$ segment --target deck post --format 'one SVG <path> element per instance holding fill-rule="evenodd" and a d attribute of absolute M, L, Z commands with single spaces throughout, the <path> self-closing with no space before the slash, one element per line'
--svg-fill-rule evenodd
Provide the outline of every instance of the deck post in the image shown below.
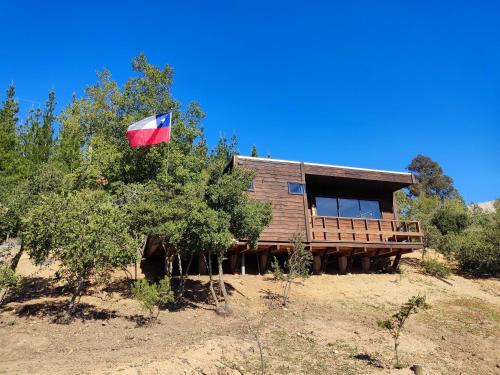
<path fill-rule="evenodd" d="M 349 273 L 351 272 L 354 261 L 354 249 L 348 257 L 347 270 L 348 274 Z"/>
<path fill-rule="evenodd" d="M 340 255 L 338 259 L 338 263 L 339 273 L 344 274 L 346 273 L 347 267 L 347 256 L 345 255 Z"/>
<path fill-rule="evenodd" d="M 362 271 L 365 273 L 369 273 L 370 269 L 370 263 L 371 257 L 369 256 L 363 256 L 361 259 L 362 267 Z"/>
<path fill-rule="evenodd" d="M 395 257 L 395 258 L 392 265 L 393 270 L 396 271 L 398 269 L 400 260 L 401 258 L 401 251 L 399 251 Z"/>
<path fill-rule="evenodd" d="M 268 262 L 269 252 L 268 251 L 264 251 L 259 254 L 260 267 L 260 274 L 264 275 L 267 271 Z"/>
<path fill-rule="evenodd" d="M 245 257 L 245 253 L 241 253 L 241 275 L 245 275 L 246 273 Z"/>
<path fill-rule="evenodd" d="M 235 252 L 234 251 L 231 255 L 230 253 L 230 271 L 232 274 L 236 274 L 237 273 L 237 269 L 238 257 L 239 254 Z"/>
<path fill-rule="evenodd" d="M 203 254 L 200 254 L 198 257 L 198 274 L 201 275 L 206 275 L 207 273 L 207 267 L 205 262 L 205 258 Z"/>
<path fill-rule="evenodd" d="M 319 254 L 314 254 L 313 257 L 313 274 L 316 275 L 320 275 L 321 273 L 321 255 Z"/>

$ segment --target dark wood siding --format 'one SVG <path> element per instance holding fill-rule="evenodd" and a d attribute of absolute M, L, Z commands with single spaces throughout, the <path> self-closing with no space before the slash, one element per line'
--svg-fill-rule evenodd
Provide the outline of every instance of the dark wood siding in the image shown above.
<path fill-rule="evenodd" d="M 301 183 L 302 179 L 301 171 L 299 163 L 276 162 L 268 162 L 260 160 L 241 159 L 236 157 L 235 160 L 237 166 L 254 170 L 256 174 L 254 181 L 254 191 L 248 194 L 257 199 L 272 202 L 273 214 L 273 220 L 270 226 L 263 231 L 260 241 L 287 241 L 297 232 L 303 232 L 305 236 L 305 225 L 304 200 L 302 195 L 294 195 L 288 193 L 288 182 L 297 182 Z"/>

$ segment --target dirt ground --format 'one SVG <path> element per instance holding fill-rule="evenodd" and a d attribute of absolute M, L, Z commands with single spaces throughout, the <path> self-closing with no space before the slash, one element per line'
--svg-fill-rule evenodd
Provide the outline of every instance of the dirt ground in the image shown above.
<path fill-rule="evenodd" d="M 206 277 L 191 277 L 187 286 L 187 306 L 175 311 L 162 310 L 157 323 L 143 324 L 144 313 L 130 295 L 129 284 L 125 278 L 118 279 L 105 291 L 90 290 L 82 299 L 76 320 L 68 325 L 55 322 L 66 306 L 68 294 L 52 280 L 53 270 L 34 268 L 26 257 L 21 258 L 18 270 L 25 276 L 23 294 L 0 308 L 0 374 L 113 374 L 136 375 L 179 374 L 239 374 L 260 373 L 259 341 L 262 347 L 266 374 L 411 374 L 410 365 L 422 364 L 427 374 L 500 374 L 500 280 L 492 279 L 476 280 L 453 276 L 446 282 L 424 274 L 418 263 L 421 253 L 403 256 L 402 274 L 363 274 L 314 276 L 292 286 L 290 307 L 282 309 L 275 299 L 282 287 L 268 276 L 225 276 L 234 310 L 234 315 L 227 317 L 217 316 L 208 298 Z M 399 305 L 418 293 L 426 295 L 431 308 L 411 317 L 402 336 L 400 350 L 405 369 L 393 369 L 392 339 L 377 326 L 377 321 L 396 311 Z"/>

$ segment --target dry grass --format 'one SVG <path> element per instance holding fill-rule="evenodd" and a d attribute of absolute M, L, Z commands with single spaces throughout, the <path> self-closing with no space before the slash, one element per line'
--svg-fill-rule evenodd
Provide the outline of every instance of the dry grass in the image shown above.
<path fill-rule="evenodd" d="M 130 298 L 126 282 L 118 282 L 103 292 L 83 297 L 77 320 L 67 325 L 56 324 L 54 320 L 64 307 L 68 297 L 63 288 L 49 281 L 54 270 L 37 271 L 37 275 L 26 279 L 24 296 L 0 309 L 0 373 L 39 374 L 67 374 L 78 373 L 142 375 L 151 374 L 227 374 L 260 373 L 259 347 L 244 317 L 254 324 L 266 313 L 259 335 L 263 347 L 267 374 L 411 374 L 409 366 L 416 363 L 423 364 L 428 374 L 498 374 L 500 338 L 500 281 L 466 279 L 456 276 L 450 278 L 451 285 L 425 274 L 411 256 L 404 261 L 405 275 L 337 275 L 314 276 L 304 282 L 292 286 L 290 307 L 284 310 L 272 301 L 281 286 L 264 276 L 226 276 L 235 310 L 234 316 L 222 317 L 215 314 L 207 298 L 207 277 L 192 277 L 187 288 L 188 304 L 176 311 L 162 311 L 157 324 L 139 325 L 143 314 L 138 304 Z M 390 338 L 375 323 L 396 310 L 401 303 L 417 293 L 425 293 L 432 308 L 411 318 L 401 340 L 402 359 L 408 368 L 399 371 L 392 368 L 393 356 Z M 22 258 L 19 269 L 27 276 L 35 272 L 27 259 Z"/>

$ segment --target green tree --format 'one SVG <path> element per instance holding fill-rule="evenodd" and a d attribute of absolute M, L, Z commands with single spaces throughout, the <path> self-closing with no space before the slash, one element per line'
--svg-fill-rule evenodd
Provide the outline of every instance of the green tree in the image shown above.
<path fill-rule="evenodd" d="M 405 303 L 401 306 L 398 312 L 394 314 L 388 319 L 382 321 L 378 321 L 378 325 L 382 328 L 386 329 L 391 335 L 394 341 L 395 363 L 395 368 L 401 368 L 398 349 L 400 342 L 400 336 L 405 325 L 410 315 L 417 313 L 421 309 L 426 309 L 430 306 L 426 302 L 426 297 L 418 295 L 412 297 Z"/>
<path fill-rule="evenodd" d="M 56 118 L 55 113 L 56 102 L 55 95 L 55 91 L 50 91 L 47 99 L 43 113 L 43 118 L 42 123 L 37 141 L 39 149 L 40 161 L 47 162 L 51 156 L 52 151 L 53 147 L 54 123 Z"/>
<path fill-rule="evenodd" d="M 104 192 L 84 190 L 72 193 L 66 196 L 55 194 L 46 195 L 41 198 L 38 204 L 31 209 L 24 220 L 26 246 L 31 259 L 38 265 L 45 263 L 49 259 L 58 261 L 61 267 L 59 273 L 73 290 L 67 313 L 69 318 L 73 315 L 77 304 L 87 284 L 92 278 L 105 279 L 105 275 L 114 268 L 126 266 L 135 261 L 137 246 L 129 234 L 125 215 L 120 210 Z"/>
<path fill-rule="evenodd" d="M 258 154 L 256 145 L 254 145 L 252 146 L 251 155 L 249 156 L 254 157 L 258 157 Z"/>
<path fill-rule="evenodd" d="M 310 276 L 309 268 L 313 257 L 311 252 L 305 249 L 303 242 L 303 234 L 297 233 L 290 240 L 293 246 L 288 251 L 288 258 L 285 264 L 285 271 L 282 270 L 275 257 L 272 264 L 272 271 L 275 279 L 283 281 L 282 305 L 286 307 L 288 303 L 292 283 L 298 278 L 306 278 Z"/>
<path fill-rule="evenodd" d="M 457 197 L 458 193 L 453 184 L 452 178 L 444 174 L 441 166 L 437 162 L 426 156 L 418 154 L 406 168 L 416 176 L 417 182 L 409 187 L 410 195 L 417 196 L 424 194 L 431 196 L 437 196 L 442 199 L 446 198 Z"/>
<path fill-rule="evenodd" d="M 6 99 L 4 100 L 0 109 L 0 195 L 18 178 L 21 171 L 19 147 L 19 140 L 16 132 L 17 126 L 19 107 L 15 97 L 15 89 L 12 83 L 8 89 L 6 95 Z"/>
<path fill-rule="evenodd" d="M 477 276 L 489 276 L 500 277 L 500 199 L 495 202 L 495 211 L 491 213 L 478 212 L 472 219 L 472 224 L 459 235 L 454 237 L 451 244 L 452 250 L 457 258 L 459 269 L 464 272 Z"/>

